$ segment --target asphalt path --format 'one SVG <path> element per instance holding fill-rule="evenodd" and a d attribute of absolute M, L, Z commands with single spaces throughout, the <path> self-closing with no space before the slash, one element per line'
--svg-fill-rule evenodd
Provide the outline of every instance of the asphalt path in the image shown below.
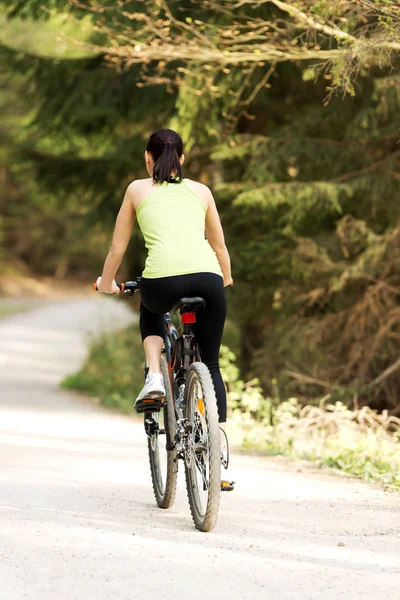
<path fill-rule="evenodd" d="M 116 330 L 132 321 L 132 314 L 121 300 L 100 296 L 55 302 L 0 320 L 0 600 L 128 600 L 152 598 L 224 599 L 313 600 L 400 599 L 400 554 L 399 497 L 351 478 L 337 476 L 286 460 L 233 455 L 231 475 L 238 481 L 234 492 L 222 495 L 218 524 L 212 533 L 200 533 L 192 526 L 181 468 L 176 503 L 168 512 L 157 508 L 153 499 L 144 431 L 140 420 L 107 410 L 86 399 L 59 389 L 59 381 L 78 368 L 86 356 L 89 336 L 101 330 Z"/>

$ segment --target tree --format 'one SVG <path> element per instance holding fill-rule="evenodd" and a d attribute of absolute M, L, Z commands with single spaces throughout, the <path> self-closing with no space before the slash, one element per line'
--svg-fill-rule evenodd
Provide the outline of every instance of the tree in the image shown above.
<path fill-rule="evenodd" d="M 143 74 L 144 83 L 157 83 L 168 81 L 178 86 L 188 69 L 200 67 L 206 71 L 208 87 L 218 93 L 218 78 L 232 68 L 245 69 L 246 80 L 255 67 L 266 67 L 265 77 L 257 83 L 267 84 L 271 66 L 282 62 L 301 63 L 313 63 L 316 74 L 322 72 L 328 81 L 328 92 L 332 93 L 339 88 L 354 94 L 354 80 L 359 73 L 375 66 L 390 66 L 392 58 L 400 53 L 400 7 L 396 1 L 363 0 L 355 2 L 345 0 L 294 1 L 268 0 L 223 0 L 218 2 L 194 0 L 177 4 L 164 0 L 120 3 L 121 8 L 113 10 L 111 20 L 102 3 L 86 3 L 81 0 L 74 0 L 73 4 L 99 15 L 94 28 L 107 39 L 107 43 L 90 46 L 103 54 L 114 64 L 129 67 L 134 64 L 147 65 L 157 63 L 156 74 Z M 184 63 L 185 69 L 173 69 L 177 63 Z"/>
<path fill-rule="evenodd" d="M 8 259 L 26 260 L 33 269 L 61 276 L 69 272 L 98 269 L 108 243 L 110 224 L 118 209 L 126 186 L 132 178 L 142 173 L 144 143 L 157 119 L 161 125 L 173 106 L 174 99 L 161 97 L 157 91 L 144 98 L 137 87 L 138 68 L 120 74 L 109 68 L 99 54 L 78 50 L 62 41 L 62 51 L 57 48 L 57 37 L 62 37 L 61 23 L 70 37 L 80 35 L 80 27 L 64 15 L 50 16 L 42 10 L 36 13 L 34 3 L 18 3 L 18 15 L 6 23 L 1 38 L 3 45 L 0 58 L 5 83 L 2 94 L 5 117 L 2 130 L 3 170 L 7 184 L 1 197 L 5 245 L 8 249 Z M 155 116 L 148 117 L 150 96 Z M 140 254 L 135 256 L 135 268 L 139 270 Z M 32 28 L 31 16 L 39 17 Z"/>
<path fill-rule="evenodd" d="M 400 103 L 400 78 L 398 72 L 399 6 L 394 2 L 227 2 L 186 1 L 178 3 L 123 2 L 110 6 L 74 2 L 68 9 L 78 24 L 81 17 L 93 24 L 93 36 L 76 45 L 76 49 L 94 52 L 95 56 L 68 61 L 24 57 L 20 72 L 35 86 L 35 116 L 20 144 L 42 190 L 58 186 L 69 196 L 83 197 L 95 220 L 101 214 L 114 215 L 131 172 L 125 149 L 139 157 L 146 135 L 159 125 L 170 125 L 181 131 L 190 154 L 189 174 L 211 184 L 216 194 L 234 264 L 231 315 L 240 326 L 243 371 L 260 376 L 265 388 L 277 377 L 283 396 L 295 393 L 308 399 L 328 392 L 331 398 L 370 403 L 399 412 L 396 392 L 400 383 L 400 367 L 396 350 L 400 333 L 398 322 L 399 272 L 398 194 L 400 177 L 397 116 Z M 37 2 L 12 3 L 20 18 L 40 18 Z M 53 2 L 50 10 L 66 10 L 67 2 Z"/>
<path fill-rule="evenodd" d="M 292 92 L 285 77 L 285 93 L 275 85 L 264 99 L 261 95 L 251 108 L 256 120 L 240 124 L 245 131 L 214 150 L 213 157 L 223 163 L 224 183 L 218 188 L 223 201 L 223 212 L 234 254 L 235 278 L 239 285 L 234 289 L 237 320 L 241 323 L 247 370 L 261 376 L 264 386 L 269 387 L 271 379 L 278 377 L 284 395 L 299 394 L 307 399 L 329 393 L 331 398 L 368 403 L 399 412 L 398 393 L 400 374 L 397 349 L 399 337 L 398 302 L 400 291 L 399 216 L 399 161 L 397 117 L 400 101 L 400 77 L 392 74 L 357 81 L 361 92 L 355 99 L 333 100 L 324 110 L 316 106 L 316 89 L 311 90 L 308 82 L 292 72 L 290 79 L 300 101 L 295 106 Z M 266 112 L 269 116 L 268 136 L 251 131 Z"/>

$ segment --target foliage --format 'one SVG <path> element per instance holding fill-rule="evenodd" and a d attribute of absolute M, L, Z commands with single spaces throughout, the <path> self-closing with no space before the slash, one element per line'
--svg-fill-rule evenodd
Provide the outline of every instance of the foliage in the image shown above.
<path fill-rule="evenodd" d="M 144 359 L 143 350 L 137 325 L 133 325 L 126 330 L 110 334 L 103 333 L 98 339 L 93 340 L 87 361 L 78 372 L 67 377 L 62 384 L 64 388 L 77 390 L 98 398 L 104 406 L 117 408 L 126 413 L 132 412 L 135 399 L 142 386 L 143 378 L 143 365 Z"/>
<path fill-rule="evenodd" d="M 157 127 L 172 125 L 182 132 L 189 151 L 186 174 L 213 186 L 233 261 L 234 288 L 230 292 L 230 314 L 240 329 L 239 363 L 245 380 L 258 378 L 263 389 L 273 397 L 276 379 L 283 399 L 297 396 L 304 404 L 327 393 L 351 406 L 354 402 L 400 413 L 397 395 L 400 373 L 398 360 L 399 228 L 399 185 L 398 113 L 400 102 L 398 47 L 399 8 L 395 2 L 283 2 L 279 0 L 242 2 L 127 2 L 103 8 L 102 4 L 55 0 L 46 4 L 37 1 L 1 3 L 9 19 L 0 39 L 0 63 L 6 84 L 0 98 L 6 117 L 1 128 L 1 168 L 5 186 L 0 198 L 3 256 L 59 276 L 98 270 L 107 249 L 112 223 L 128 181 L 143 174 L 142 153 L 147 135 Z M 125 267 L 131 277 L 140 272 L 144 256 L 136 230 Z M 83 43 L 58 51 L 57 38 L 76 37 Z M 350 92 L 342 98 L 332 92 Z"/>
<path fill-rule="evenodd" d="M 1 299 L 0 304 L 0 319 L 6 317 L 23 312 L 31 308 L 31 303 L 26 302 L 22 302 L 8 301 L 4 299 Z"/>
<path fill-rule="evenodd" d="M 244 0 L 234 3 L 229 0 L 215 2 L 196 0 L 176 4 L 165 0 L 160 0 L 156 3 L 145 0 L 121 4 L 121 11 L 113 10 L 113 19 L 105 18 L 102 4 L 79 2 L 73 3 L 97 14 L 96 27 L 107 39 L 107 43 L 92 47 L 105 54 L 112 63 L 127 66 L 134 64 L 157 64 L 157 73 L 151 74 L 143 73 L 144 84 L 152 84 L 166 79 L 177 86 L 187 71 L 201 68 L 206 90 L 213 90 L 219 95 L 219 78 L 225 72 L 238 67 L 244 70 L 244 78 L 250 78 L 256 66 L 266 67 L 266 72 L 260 83 L 260 87 L 266 84 L 271 72 L 268 66 L 287 61 L 311 63 L 316 72 L 321 71 L 329 82 L 327 91 L 331 92 L 339 87 L 353 94 L 355 74 L 374 65 L 389 65 L 392 56 L 399 52 L 400 9 L 396 3 L 387 1 L 361 2 L 322 0 L 316 3 L 275 0 Z M 181 69 L 175 69 L 177 60 L 187 66 Z"/>
<path fill-rule="evenodd" d="M 257 424 L 247 419 L 243 424 L 243 448 L 254 449 L 269 454 L 282 454 L 293 458 L 310 460 L 321 466 L 333 467 L 368 481 L 374 481 L 395 489 L 400 489 L 400 459 L 399 428 L 400 422 L 387 414 L 379 415 L 367 407 L 353 411 L 340 402 L 318 407 L 307 405 L 303 407 L 297 399 L 293 398 L 281 403 L 274 412 L 273 425 L 266 421 Z M 244 417 L 234 415 L 234 420 L 242 422 Z M 391 434 L 388 428 L 396 432 Z"/>
<path fill-rule="evenodd" d="M 68 19 L 68 15 L 64 13 L 59 13 L 51 20 L 40 24 L 36 22 L 16 19 L 9 21 L 4 15 L 0 15 L 0 45 L 36 56 L 46 57 L 51 59 L 58 56 L 64 59 L 73 59 L 86 58 L 93 55 L 93 51 L 84 50 L 79 48 L 73 43 L 72 39 L 80 39 L 81 42 L 85 41 L 85 37 L 89 37 L 91 32 L 90 24 L 87 17 L 82 19 L 79 25 Z"/>
<path fill-rule="evenodd" d="M 308 260 L 307 268 L 315 270 L 305 292 L 304 286 L 301 293 L 289 285 L 281 292 L 280 302 L 284 303 L 290 293 L 302 307 L 295 324 L 292 317 L 292 330 L 285 335 L 285 353 L 288 364 L 295 361 L 295 354 L 288 348 L 297 338 L 310 348 L 314 345 L 315 350 L 324 349 L 324 360 L 312 359 L 314 366 L 311 376 L 304 375 L 304 370 L 292 369 L 286 371 L 300 386 L 308 383 L 320 390 L 328 391 L 333 398 L 339 398 L 350 403 L 367 403 L 380 409 L 388 408 L 395 413 L 399 413 L 398 389 L 400 378 L 398 354 L 398 344 L 400 337 L 399 301 L 400 291 L 400 227 L 388 228 L 384 234 L 377 235 L 367 227 L 364 221 L 356 221 L 349 216 L 339 221 L 337 233 L 345 255 L 352 256 L 353 260 L 326 264 L 321 277 L 317 281 L 319 263 L 313 252 L 316 248 L 302 250 L 297 248 L 296 256 L 299 261 Z"/>
<path fill-rule="evenodd" d="M 303 406 L 296 397 L 281 402 L 276 381 L 274 386 L 275 396 L 266 398 L 262 393 L 257 380 L 245 383 L 241 380 L 235 363 L 235 355 L 225 347 L 222 352 L 221 362 L 224 378 L 228 385 L 228 403 L 232 412 L 229 422 L 228 430 L 234 442 L 241 444 L 244 450 L 256 451 L 270 455 L 284 455 L 292 458 L 309 460 L 320 466 L 332 467 L 368 481 L 374 481 L 390 488 L 400 490 L 400 419 L 389 415 L 388 410 L 380 414 L 367 407 L 351 410 L 339 401 L 328 403 L 329 395 L 322 399 L 318 406 L 310 405 Z"/>
<path fill-rule="evenodd" d="M 135 399 L 142 387 L 143 379 L 144 354 L 138 326 L 135 324 L 121 331 L 112 333 L 103 333 L 98 337 L 92 340 L 87 361 L 78 372 L 67 377 L 62 383 L 63 387 L 77 390 L 98 398 L 101 403 L 106 406 L 119 408 L 124 412 L 132 412 Z M 235 344 L 236 340 L 236 334 L 234 325 L 228 321 L 226 330 L 224 334 L 224 338 Z M 229 367 L 235 375 L 229 379 L 233 381 L 237 374 L 237 368 L 234 364 Z"/>
<path fill-rule="evenodd" d="M 399 339 L 398 303 L 400 276 L 399 233 L 399 204 L 393 201 L 399 194 L 397 133 L 394 117 L 399 106 L 399 77 L 393 75 L 366 82 L 359 101 L 333 101 L 323 110 L 314 110 L 312 100 L 307 100 L 307 84 L 297 92 L 303 99 L 302 111 L 290 108 L 284 116 L 271 113 L 270 136 L 249 133 L 238 135 L 213 149 L 213 157 L 220 162 L 224 182 L 217 187 L 229 245 L 232 250 L 235 281 L 241 285 L 232 290 L 235 310 L 242 331 L 247 378 L 258 375 L 264 388 L 272 393 L 271 379 L 277 377 L 284 396 L 296 395 L 306 402 L 326 391 L 351 404 L 355 398 L 357 402 L 400 412 L 397 392 L 400 372 L 396 347 Z M 253 110 L 257 121 L 260 109 L 255 101 Z M 272 107 L 274 93 L 272 89 L 269 102 Z"/>
<path fill-rule="evenodd" d="M 24 50 L 30 43 L 35 52 L 24 54 L 8 48 L 3 34 L 0 64 L 3 85 L 0 99 L 5 118 L 0 133 L 0 165 L 5 181 L 0 200 L 4 241 L 8 260 L 27 261 L 34 270 L 62 277 L 67 274 L 95 272 L 99 270 L 110 238 L 110 226 L 118 210 L 126 185 L 142 167 L 142 152 L 145 139 L 153 127 L 145 119 L 148 99 L 138 93 L 136 71 L 120 74 L 106 67 L 96 54 L 73 54 L 67 46 L 60 51 L 56 45 L 61 25 L 59 20 L 40 21 L 32 28 L 29 20 L 14 19 L 8 26 L 10 39 L 12 30 L 24 32 Z M 160 126 L 169 110 L 168 102 L 156 96 L 154 107 L 159 112 Z M 64 15 L 62 23 L 67 35 L 72 29 L 72 23 Z M 39 39 L 49 55 L 44 56 Z M 50 43 L 52 31 L 54 40 Z"/>

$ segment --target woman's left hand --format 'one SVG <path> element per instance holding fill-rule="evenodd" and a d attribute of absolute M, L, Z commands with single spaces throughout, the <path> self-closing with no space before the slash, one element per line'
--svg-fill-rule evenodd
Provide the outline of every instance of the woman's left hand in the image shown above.
<path fill-rule="evenodd" d="M 109 294 L 113 294 L 117 295 L 120 294 L 120 289 L 117 285 L 114 279 L 112 282 L 112 284 L 110 288 L 106 288 L 102 286 L 102 277 L 98 277 L 96 282 L 97 286 L 97 290 L 100 292 Z"/>

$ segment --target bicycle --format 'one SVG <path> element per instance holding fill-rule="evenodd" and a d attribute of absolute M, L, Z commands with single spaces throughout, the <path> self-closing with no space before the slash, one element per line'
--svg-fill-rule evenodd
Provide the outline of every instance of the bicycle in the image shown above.
<path fill-rule="evenodd" d="M 220 435 L 217 405 L 213 383 L 208 368 L 201 361 L 200 352 L 193 333 L 192 324 L 196 322 L 196 312 L 205 308 L 205 300 L 200 297 L 183 297 L 176 302 L 171 312 L 180 311 L 182 331 L 180 335 L 169 312 L 164 315 L 165 328 L 164 345 L 161 360 L 161 366 L 166 392 L 164 399 L 155 401 L 151 399 L 143 400 L 139 412 L 144 412 L 144 425 L 148 440 L 148 448 L 152 483 L 155 497 L 158 507 L 166 509 L 171 507 L 175 499 L 179 459 L 184 462 L 186 486 L 192 519 L 197 529 L 204 532 L 210 531 L 216 524 L 218 513 L 221 488 L 221 462 L 226 469 L 229 461 L 229 447 L 227 446 L 227 459 L 221 460 Z M 132 296 L 140 287 L 140 277 L 135 281 L 131 281 L 118 285 L 125 294 Z M 233 482 L 225 482 L 228 489 L 233 489 Z M 145 366 L 145 377 L 148 370 Z"/>

